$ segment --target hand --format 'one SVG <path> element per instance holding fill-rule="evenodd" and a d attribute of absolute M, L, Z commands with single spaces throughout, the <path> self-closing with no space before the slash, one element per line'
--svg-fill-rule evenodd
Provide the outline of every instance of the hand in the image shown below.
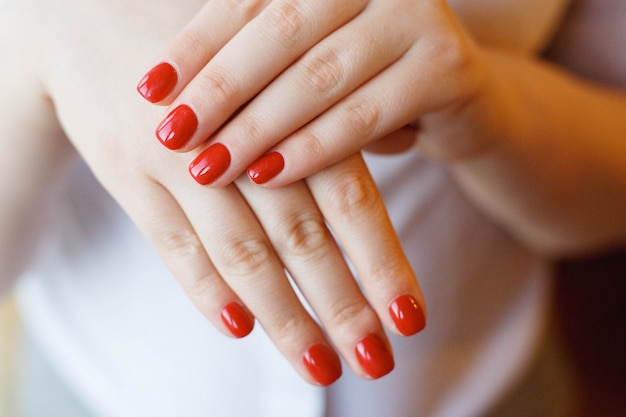
<path fill-rule="evenodd" d="M 1 18 L 2 38 L 16 41 L 0 43 L 2 53 L 13 65 L 7 69 L 12 77 L 26 74 L 19 84 L 37 86 L 34 92 L 22 95 L 11 87 L 10 76 L 0 86 L 5 102 L 13 105 L 3 108 L 1 123 L 16 135 L 4 138 L 6 149 L 24 146 L 26 150 L 36 148 L 33 136 L 20 136 L 21 128 L 52 112 L 47 100 L 52 103 L 65 134 L 101 182 L 145 234 L 200 311 L 223 333 L 239 337 L 251 332 L 255 316 L 284 355 L 308 382 L 324 385 L 331 383 L 342 373 L 335 348 L 359 376 L 377 378 L 393 369 L 393 357 L 382 325 L 398 334 L 411 335 L 424 327 L 424 303 L 417 282 L 399 244 L 377 190 L 359 155 L 281 190 L 266 190 L 252 185 L 246 178 L 220 190 L 200 187 L 186 174 L 187 156 L 169 152 L 152 140 L 150 127 L 164 115 L 162 108 L 148 106 L 134 93 L 132 80 L 156 48 L 196 11 L 193 5 L 177 3 L 173 14 L 167 2 L 152 4 L 152 21 L 147 20 L 137 2 L 119 2 L 125 13 L 116 12 L 115 2 L 58 2 L 50 8 L 45 1 L 24 3 L 13 2 Z M 18 177 L 19 167 L 28 166 L 31 182 L 45 189 L 50 164 L 37 164 L 47 156 L 29 152 L 18 152 L 26 161 L 10 165 L 17 171 L 1 177 L 4 182 Z M 367 300 L 356 283 L 325 221 L 336 235 L 360 277 Z M 288 271 L 319 319 L 321 326 L 309 315 L 289 283 L 284 270 Z M 65 150 L 60 134 L 52 138 L 40 137 L 41 142 L 54 139 Z M 50 126 L 40 131 L 59 129 L 56 123 L 45 120 Z M 165 20 L 169 26 L 158 25 Z"/>
<path fill-rule="evenodd" d="M 382 138 L 391 143 L 381 149 L 405 148 L 415 141 L 419 119 L 434 113 L 439 120 L 447 115 L 458 115 L 481 87 L 483 72 L 473 45 L 453 16 L 445 1 L 381 0 L 285 0 L 236 2 L 216 0 L 209 2 L 175 39 L 161 56 L 158 64 L 141 80 L 138 89 L 149 101 L 168 105 L 168 115 L 157 128 L 157 136 L 166 147 L 181 151 L 204 150 L 192 163 L 190 171 L 199 183 L 224 187 L 246 170 L 255 183 L 276 187 L 297 181 L 353 154 Z M 453 154 L 459 146 L 464 153 L 475 144 L 448 144 L 434 152 L 440 154 Z"/>

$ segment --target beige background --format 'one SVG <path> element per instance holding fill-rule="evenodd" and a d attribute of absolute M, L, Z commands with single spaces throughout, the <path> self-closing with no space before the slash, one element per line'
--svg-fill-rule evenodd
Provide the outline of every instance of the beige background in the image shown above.
<path fill-rule="evenodd" d="M 0 300 L 0 417 L 11 417 L 15 416 L 14 402 L 15 394 L 14 390 L 15 386 L 15 365 L 17 358 L 17 346 L 18 324 L 17 315 L 14 303 L 11 298 L 5 298 Z"/>

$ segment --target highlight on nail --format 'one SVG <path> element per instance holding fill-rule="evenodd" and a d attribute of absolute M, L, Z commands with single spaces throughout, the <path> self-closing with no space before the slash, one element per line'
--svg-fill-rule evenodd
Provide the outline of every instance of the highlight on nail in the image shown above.
<path fill-rule="evenodd" d="M 174 150 L 179 149 L 186 145 L 190 140 L 198 127 L 198 120 L 194 112 L 189 106 L 182 104 L 173 109 L 158 126 L 156 131 L 156 135 L 160 142 L 169 149 Z"/>
<path fill-rule="evenodd" d="M 189 171 L 193 178 L 199 183 L 203 185 L 207 185 L 216 181 L 229 167 L 231 159 L 230 153 L 226 146 L 220 143 L 217 143 L 210 146 L 197 156 L 192 162 L 189 167 Z"/>
<path fill-rule="evenodd" d="M 247 172 L 250 179 L 257 184 L 264 184 L 280 173 L 284 168 L 284 158 L 279 152 L 272 152 L 263 156 L 248 167 Z"/>
<path fill-rule="evenodd" d="M 413 335 L 424 329 L 426 325 L 426 319 L 424 310 L 417 302 L 415 298 L 410 295 L 402 295 L 393 300 L 388 309 L 391 317 L 398 331 L 405 336 Z"/>
<path fill-rule="evenodd" d="M 231 302 L 224 307 L 220 315 L 222 321 L 234 337 L 238 338 L 242 338 L 248 335 L 253 330 L 254 324 L 254 319 L 243 306 L 235 302 Z"/>
<path fill-rule="evenodd" d="M 339 358 L 332 348 L 324 344 L 315 344 L 306 351 L 303 357 L 303 362 L 309 373 L 321 386 L 328 386 L 337 380 L 342 374 L 341 362 Z"/>
<path fill-rule="evenodd" d="M 175 68 L 170 64 L 166 62 L 158 64 L 146 73 L 137 86 L 137 91 L 148 101 L 152 103 L 156 103 L 166 98 L 174 89 L 178 81 L 178 74 Z"/>
<path fill-rule="evenodd" d="M 387 346 L 381 338 L 374 334 L 369 334 L 356 344 L 355 350 L 355 354 L 361 367 L 367 375 L 374 379 L 380 378 L 393 370 L 395 363 L 392 355 Z"/>

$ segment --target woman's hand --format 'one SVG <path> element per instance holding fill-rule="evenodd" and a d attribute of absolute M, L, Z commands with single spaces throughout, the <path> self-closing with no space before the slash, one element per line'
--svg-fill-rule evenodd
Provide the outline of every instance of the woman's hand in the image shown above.
<path fill-rule="evenodd" d="M 450 0 L 286 0 L 234 2 L 211 0 L 171 44 L 137 87 L 150 101 L 168 105 L 169 115 L 158 124 L 157 135 L 167 147 L 184 151 L 199 150 L 189 169 L 198 182 L 218 187 L 226 185 L 246 170 L 253 181 L 274 188 L 302 179 L 364 148 L 381 152 L 399 151 L 418 141 L 421 153 L 445 163 L 464 191 L 482 211 L 530 247 L 550 256 L 570 256 L 622 242 L 626 229 L 623 213 L 624 164 L 622 156 L 624 105 L 622 94 L 573 76 L 557 66 L 546 65 L 539 53 L 551 40 L 571 0 L 486 0 L 482 1 Z M 613 80 L 620 81 L 621 60 L 612 57 L 620 46 L 620 30 L 602 44 L 606 61 L 592 65 L 597 76 L 612 66 Z"/>
<path fill-rule="evenodd" d="M 342 374 L 337 350 L 357 375 L 376 379 L 393 369 L 393 356 L 382 325 L 400 335 L 416 334 L 425 325 L 424 302 L 419 287 L 387 216 L 380 196 L 359 154 L 305 180 L 279 190 L 267 190 L 254 186 L 245 178 L 219 190 L 201 187 L 186 174 L 187 156 L 169 152 L 153 140 L 151 127 L 164 115 L 163 108 L 147 106 L 134 92 L 133 79 L 155 49 L 197 11 L 194 4 L 153 3 L 149 20 L 139 6 L 141 2 L 103 2 L 12 2 L 1 17 L 2 36 L 1 51 L 11 65 L 1 74 L 3 102 L 12 104 L 0 113 L 1 123 L 12 135 L 3 135 L 4 148 L 14 150 L 25 159 L 8 165 L 17 171 L 5 173 L 0 181 L 15 181 L 26 165 L 33 196 L 46 187 L 51 168 L 46 155 L 31 151 L 40 147 L 67 152 L 59 125 L 50 117 L 56 115 L 65 134 L 101 182 L 145 234 L 200 311 L 222 332 L 240 338 L 252 330 L 255 316 L 284 355 L 308 382 L 327 386 Z M 331 229 L 354 265 L 363 285 L 363 293 L 356 283 L 332 234 Z M 285 271 L 289 273 L 319 320 L 318 325 L 293 290 Z M 46 123 L 38 132 L 57 131 L 53 137 L 31 136 L 25 125 Z M 32 88 L 25 90 L 13 89 L 13 80 Z"/>
<path fill-rule="evenodd" d="M 220 186 L 229 184 L 245 171 L 255 183 L 278 187 L 306 177 L 357 152 L 382 138 L 388 139 L 386 145 L 377 144 L 377 150 L 405 148 L 414 142 L 419 118 L 435 113 L 438 119 L 459 114 L 482 87 L 483 69 L 473 45 L 443 0 L 276 0 L 235 2 L 211 0 L 174 40 L 139 84 L 137 89 L 148 101 L 168 105 L 168 114 L 157 127 L 156 136 L 167 148 L 182 151 L 203 150 L 191 163 L 190 172 L 199 183 Z M 479 145 L 448 143 L 433 151 L 442 157 L 459 152 L 470 152 Z"/>

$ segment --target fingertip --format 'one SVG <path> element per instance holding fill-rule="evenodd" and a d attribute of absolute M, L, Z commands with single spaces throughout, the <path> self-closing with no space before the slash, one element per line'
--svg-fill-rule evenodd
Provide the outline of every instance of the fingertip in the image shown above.
<path fill-rule="evenodd" d="M 160 123 L 157 128 L 155 133 L 158 140 L 166 147 L 171 150 L 178 150 L 187 145 L 195 133 L 198 127 L 198 120 L 196 114 L 188 105 L 182 104 L 173 109 Z"/>
<path fill-rule="evenodd" d="M 226 171 L 230 165 L 231 161 L 231 157 L 230 152 L 226 146 L 220 143 L 215 143 L 200 153 L 189 165 L 189 172 L 194 179 L 201 185 L 211 185 L 219 179 Z"/>
<path fill-rule="evenodd" d="M 426 327 L 426 316 L 425 309 L 412 295 L 406 294 L 393 299 L 388 308 L 388 312 L 392 319 L 398 332 L 404 336 L 410 336 L 420 332 Z"/>
<path fill-rule="evenodd" d="M 172 64 L 167 62 L 161 62 L 149 70 L 138 83 L 136 88 L 140 95 L 149 102 L 155 104 L 165 100 L 178 84 L 179 76 L 178 72 Z"/>
<path fill-rule="evenodd" d="M 285 164 L 284 158 L 280 152 L 271 152 L 264 155 L 250 165 L 247 169 L 247 173 L 252 182 L 258 185 L 262 185 L 274 178 L 283 171 Z"/>
<path fill-rule="evenodd" d="M 376 334 L 372 333 L 359 340 L 354 350 L 357 359 L 363 371 L 372 379 L 378 379 L 391 372 L 395 366 L 394 358 L 389 346 L 381 337 Z"/>
<path fill-rule="evenodd" d="M 326 345 L 320 343 L 312 346 L 308 349 L 303 356 L 302 361 L 312 378 L 321 386 L 329 386 L 340 378 L 342 374 L 342 368 L 340 359 L 333 349 Z"/>
<path fill-rule="evenodd" d="M 231 302 L 224 307 L 220 315 L 221 320 L 235 338 L 242 338 L 251 333 L 254 327 L 254 318 L 244 306 L 236 302 Z"/>

